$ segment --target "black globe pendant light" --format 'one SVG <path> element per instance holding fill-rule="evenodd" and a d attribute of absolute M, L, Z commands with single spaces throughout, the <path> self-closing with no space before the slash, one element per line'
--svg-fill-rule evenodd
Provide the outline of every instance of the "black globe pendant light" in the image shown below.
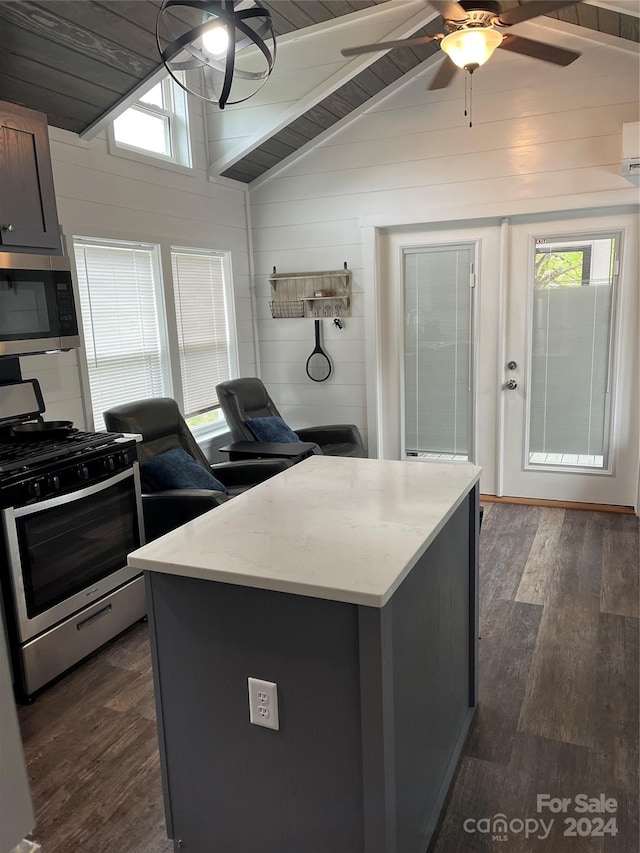
<path fill-rule="evenodd" d="M 276 53 L 276 43 L 270 12 L 259 5 L 247 6 L 244 0 L 163 0 L 156 23 L 156 38 L 161 58 L 170 75 L 186 91 L 202 99 L 216 103 L 223 110 L 227 104 L 240 103 L 254 96 L 263 86 L 273 70 Z"/>

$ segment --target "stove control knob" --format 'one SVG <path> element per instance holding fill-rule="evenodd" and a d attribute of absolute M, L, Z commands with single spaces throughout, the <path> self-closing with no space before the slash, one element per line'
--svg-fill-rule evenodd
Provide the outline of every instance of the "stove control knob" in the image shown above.
<path fill-rule="evenodd" d="M 42 489 L 41 488 L 41 481 L 36 480 L 28 484 L 28 492 L 31 497 L 37 498 L 41 496 Z"/>
<path fill-rule="evenodd" d="M 107 471 L 115 471 L 115 461 L 113 456 L 107 456 L 103 462 L 104 469 Z"/>
<path fill-rule="evenodd" d="M 78 465 L 76 471 L 77 477 L 81 480 L 89 480 L 89 468 L 85 465 Z"/>
<path fill-rule="evenodd" d="M 52 475 L 48 480 L 47 484 L 50 489 L 55 491 L 60 488 L 60 481 L 58 475 Z"/>
<path fill-rule="evenodd" d="M 118 464 L 122 467 L 126 467 L 128 463 L 128 458 L 126 452 L 120 452 L 117 454 L 117 458 Z"/>

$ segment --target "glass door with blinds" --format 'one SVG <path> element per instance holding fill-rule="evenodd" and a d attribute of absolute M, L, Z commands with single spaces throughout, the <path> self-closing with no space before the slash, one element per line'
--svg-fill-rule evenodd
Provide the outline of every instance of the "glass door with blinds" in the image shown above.
<path fill-rule="evenodd" d="M 531 466 L 608 469 L 609 448 L 612 326 L 614 301 L 614 286 L 618 268 L 619 234 L 579 238 L 549 239 L 544 237 L 535 239 L 530 327 L 530 392 L 527 402 L 528 436 L 526 462 Z"/>
<path fill-rule="evenodd" d="M 637 352 L 631 324 L 638 321 L 632 279 L 636 268 L 629 231 L 607 228 L 608 217 L 589 221 L 557 222 L 550 227 L 514 223 L 511 230 L 511 251 L 504 373 L 504 495 L 586 502 L 629 504 L 633 493 L 629 478 L 638 444 L 631 448 L 619 438 L 632 427 L 630 412 L 637 412 L 636 384 L 625 379 L 626 372 L 637 372 Z M 626 283 L 620 272 L 626 267 Z"/>
<path fill-rule="evenodd" d="M 472 439 L 472 374 L 473 289 L 476 243 L 452 244 L 403 249 L 403 283 L 404 309 L 403 326 L 404 348 L 402 392 L 403 432 L 403 456 L 415 458 L 466 461 L 473 458 Z"/>

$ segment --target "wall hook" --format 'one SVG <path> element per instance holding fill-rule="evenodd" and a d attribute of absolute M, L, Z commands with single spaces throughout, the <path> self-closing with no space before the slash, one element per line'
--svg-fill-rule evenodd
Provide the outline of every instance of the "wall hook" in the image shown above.
<path fill-rule="evenodd" d="M 338 318 L 335 318 L 334 321 L 333 320 L 335 326 L 339 329 L 343 329 L 343 325 L 342 321 Z"/>
<path fill-rule="evenodd" d="M 347 261 L 344 261 L 343 267 L 345 271 L 348 269 Z"/>

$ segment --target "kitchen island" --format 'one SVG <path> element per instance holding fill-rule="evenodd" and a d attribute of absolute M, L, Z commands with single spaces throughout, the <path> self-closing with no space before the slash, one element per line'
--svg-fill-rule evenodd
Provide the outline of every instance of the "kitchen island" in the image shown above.
<path fill-rule="evenodd" d="M 425 463 L 314 456 L 129 555 L 129 565 L 146 571 L 161 759 L 168 833 L 178 851 L 207 853 L 425 853 L 476 705 L 477 657 L 478 467 L 462 463 Z M 276 683 L 280 726 L 276 731 L 249 723 L 248 677 Z"/>

